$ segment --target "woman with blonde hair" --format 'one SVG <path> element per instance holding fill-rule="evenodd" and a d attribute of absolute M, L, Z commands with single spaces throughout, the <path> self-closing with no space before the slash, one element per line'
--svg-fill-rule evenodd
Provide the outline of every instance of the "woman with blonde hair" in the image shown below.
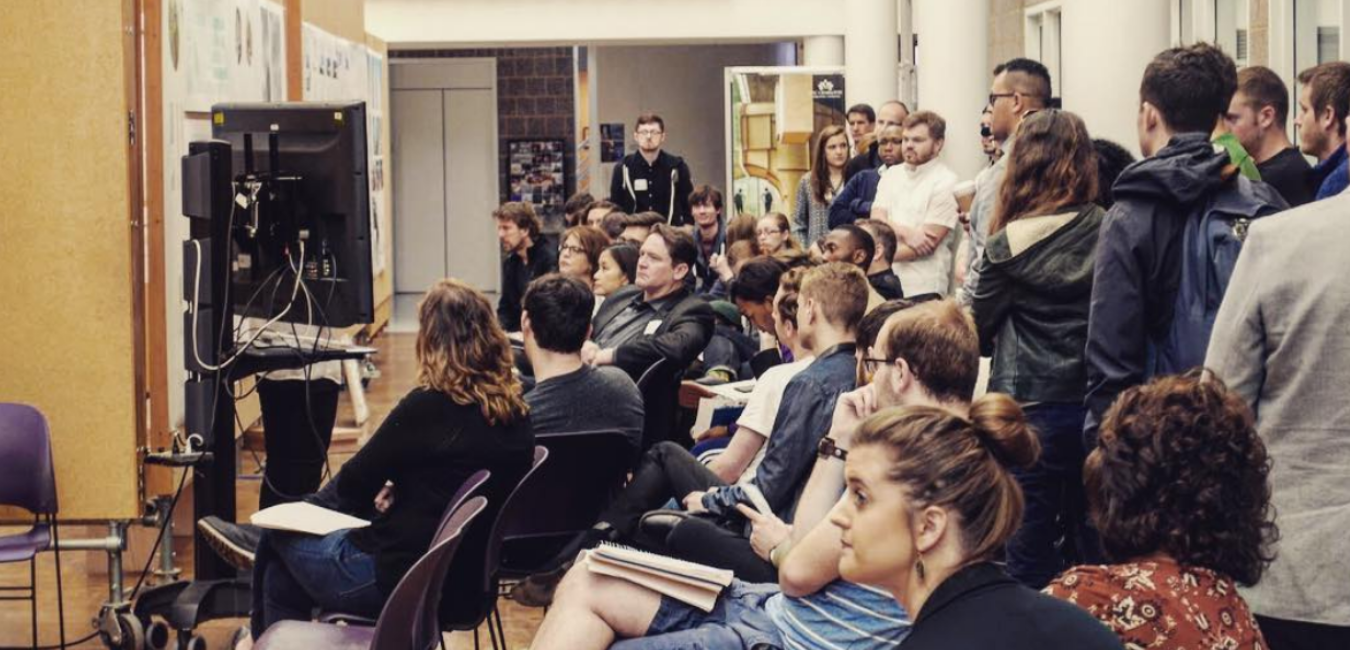
<path fill-rule="evenodd" d="M 850 157 L 848 135 L 843 126 L 833 125 L 825 128 L 817 136 L 810 174 L 802 177 L 799 183 L 794 204 L 794 235 L 808 249 L 829 231 L 829 207 L 835 196 L 843 187 L 845 180 L 845 169 Z"/>
<path fill-rule="evenodd" d="M 757 242 L 761 255 L 773 255 L 785 250 L 802 251 L 802 246 L 792 234 L 790 221 L 784 213 L 772 212 L 763 216 L 758 220 L 756 228 Z"/>
<path fill-rule="evenodd" d="M 1084 355 L 1098 235 L 1105 213 L 1097 204 L 1097 153 L 1083 121 L 1075 114 L 1048 108 L 1024 118 L 1016 132 L 1016 144 L 1008 155 L 1006 178 L 999 190 L 984 257 L 980 260 L 972 307 L 983 354 L 993 357 L 989 390 L 1006 393 L 1024 405 L 1044 451 L 1043 461 L 1018 475 L 1028 500 L 1023 525 L 1008 546 L 1008 572 L 1032 588 L 1043 588 L 1057 573 L 1074 564 L 1096 562 L 1101 556 L 1097 537 L 1088 523 L 1081 471 L 1087 453 L 1081 441 L 1087 380 Z"/>
<path fill-rule="evenodd" d="M 887 588 L 914 621 L 902 647 L 906 650 L 994 648 L 1005 650 L 1064 648 L 1087 650 L 1122 648 L 1114 634 L 1082 610 L 1018 584 L 999 568 L 1003 546 L 1022 522 L 1023 494 L 1011 470 L 1032 465 L 1040 450 L 1019 406 L 1007 395 L 989 393 L 972 403 L 968 420 L 938 407 L 903 407 L 884 410 L 864 421 L 844 455 L 847 491 L 830 518 L 843 531 L 839 573 L 847 581 Z"/>
<path fill-rule="evenodd" d="M 340 510 L 372 520 L 370 527 L 340 531 L 323 536 L 264 530 L 254 565 L 250 630 L 254 639 L 280 620 L 309 620 L 315 608 L 376 617 L 395 585 L 427 548 L 451 496 L 470 475 L 485 468 L 492 473 L 485 490 L 491 505 L 498 506 L 532 463 L 533 436 L 520 384 L 512 373 L 512 349 L 485 296 L 463 283 L 449 278 L 433 285 L 420 304 L 416 352 L 418 385 L 400 401 L 364 446 L 344 466 L 334 482 Z M 467 592 L 458 599 L 452 586 L 446 593 L 441 615 L 451 615 L 477 607 L 486 529 L 465 539 L 457 557 L 469 559 L 451 565 L 447 585 L 463 585 Z"/>

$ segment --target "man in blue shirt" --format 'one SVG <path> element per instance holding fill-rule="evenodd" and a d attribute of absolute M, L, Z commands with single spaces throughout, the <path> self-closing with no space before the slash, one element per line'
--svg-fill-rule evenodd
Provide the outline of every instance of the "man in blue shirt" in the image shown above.
<path fill-rule="evenodd" d="M 1347 157 L 1345 120 L 1350 111 L 1350 62 L 1335 61 L 1316 66 L 1300 73 L 1299 110 L 1297 121 L 1301 151 L 1305 154 L 1317 158 L 1318 162 L 1312 172 L 1317 189 L 1315 200 L 1321 200 L 1340 193 L 1350 186 L 1350 161 Z"/>

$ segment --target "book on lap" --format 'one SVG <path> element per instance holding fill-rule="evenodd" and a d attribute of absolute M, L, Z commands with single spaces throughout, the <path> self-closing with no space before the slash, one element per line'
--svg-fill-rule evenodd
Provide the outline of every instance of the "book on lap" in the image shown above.
<path fill-rule="evenodd" d="M 341 530 L 359 528 L 369 526 L 371 522 L 333 510 L 305 502 L 291 502 L 268 507 L 253 514 L 249 519 L 252 524 L 265 529 L 304 533 L 323 536 Z"/>
<path fill-rule="evenodd" d="M 603 543 L 585 554 L 585 564 L 592 573 L 626 580 L 705 611 L 711 611 L 723 589 L 732 583 L 733 572 L 608 543 Z"/>

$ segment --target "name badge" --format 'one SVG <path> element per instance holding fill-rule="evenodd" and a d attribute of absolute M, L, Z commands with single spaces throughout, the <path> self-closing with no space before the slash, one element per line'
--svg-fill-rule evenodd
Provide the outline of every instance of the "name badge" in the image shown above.
<path fill-rule="evenodd" d="M 648 179 L 639 178 L 634 181 L 634 187 L 635 191 L 643 192 L 648 191 L 649 187 Z"/>
<path fill-rule="evenodd" d="M 658 320 L 653 320 L 648 323 L 644 329 L 643 334 L 647 336 L 653 335 L 660 327 L 664 321 Z"/>

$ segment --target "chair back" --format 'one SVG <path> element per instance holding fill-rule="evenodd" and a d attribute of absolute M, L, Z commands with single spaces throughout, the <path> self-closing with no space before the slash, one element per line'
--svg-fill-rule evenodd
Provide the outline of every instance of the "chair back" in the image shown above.
<path fill-rule="evenodd" d="M 664 367 L 669 363 L 664 357 L 659 359 L 647 368 L 637 380 L 636 384 L 640 392 L 645 395 L 647 390 L 662 373 Z"/>
<path fill-rule="evenodd" d="M 526 482 L 522 483 L 502 510 L 499 523 L 504 548 L 500 563 L 512 573 L 523 573 L 546 569 L 536 560 L 527 560 L 525 555 L 544 560 L 551 559 L 572 536 L 591 527 L 613 498 L 623 487 L 633 459 L 634 445 L 630 437 L 617 430 L 538 434 L 536 442 L 549 450 L 549 461 Z"/>
<path fill-rule="evenodd" d="M 444 580 L 449 566 L 468 526 L 487 507 L 487 499 L 480 496 L 469 499 L 448 518 L 431 549 L 416 562 L 400 581 L 388 598 L 381 612 L 373 634 L 370 650 L 429 650 L 438 644 L 440 637 L 438 614 Z"/>
<path fill-rule="evenodd" d="M 448 502 L 437 530 L 430 545 L 433 546 L 441 540 L 456 512 L 467 499 L 477 493 L 491 477 L 491 472 L 487 470 L 479 470 L 466 479 Z"/>
<path fill-rule="evenodd" d="M 48 422 L 41 412 L 33 406 L 15 403 L 0 403 L 0 505 L 18 506 L 36 514 L 55 515 L 58 511 L 56 485 Z"/>
<path fill-rule="evenodd" d="M 532 504 L 523 496 L 530 491 L 530 487 L 550 454 L 547 447 L 536 444 L 533 464 L 503 503 L 488 537 L 484 569 L 484 589 L 492 593 L 494 600 L 497 590 L 497 574 L 500 561 L 501 549 L 506 530 L 505 523 L 520 517 L 519 511 L 533 512 Z"/>
<path fill-rule="evenodd" d="M 642 446 L 643 452 L 660 442 L 680 439 L 677 430 L 679 386 L 683 376 L 684 368 L 675 367 L 666 357 L 656 361 L 643 372 L 637 382 L 644 406 L 644 426 Z"/>

